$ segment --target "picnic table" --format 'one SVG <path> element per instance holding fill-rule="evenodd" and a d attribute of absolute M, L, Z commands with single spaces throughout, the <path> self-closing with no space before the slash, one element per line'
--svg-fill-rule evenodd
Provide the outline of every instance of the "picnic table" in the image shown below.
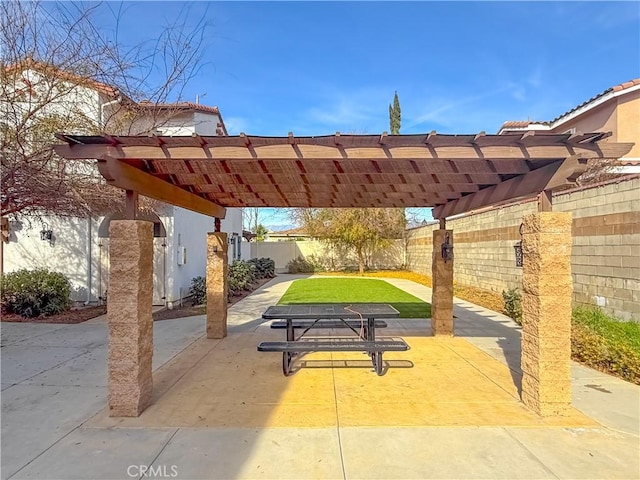
<path fill-rule="evenodd" d="M 363 351 L 369 354 L 375 371 L 379 375 L 383 374 L 382 354 L 386 351 L 406 351 L 409 347 L 403 339 L 381 339 L 376 337 L 376 329 L 388 326 L 383 319 L 398 318 L 400 313 L 390 305 L 386 304 L 365 303 L 341 304 L 303 304 L 270 306 L 262 315 L 262 319 L 273 320 L 271 327 L 286 329 L 286 341 L 276 341 L 262 342 L 257 346 L 258 351 L 269 352 L 282 352 L 283 356 L 282 364 L 284 376 L 291 375 L 291 366 L 295 357 L 308 352 L 329 351 L 344 352 Z M 349 336 L 310 337 L 306 335 L 311 329 L 349 329 L 354 335 Z"/>

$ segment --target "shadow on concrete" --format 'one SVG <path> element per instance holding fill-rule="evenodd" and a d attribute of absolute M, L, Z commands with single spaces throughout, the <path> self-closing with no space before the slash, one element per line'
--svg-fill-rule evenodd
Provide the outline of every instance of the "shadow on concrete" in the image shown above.
<path fill-rule="evenodd" d="M 522 389 L 521 348 L 521 328 L 511 319 L 503 315 L 461 300 L 455 299 L 454 304 L 454 311 L 455 315 L 454 326 L 455 335 L 466 338 L 472 343 L 508 366 L 514 386 L 518 389 L 518 393 L 521 397 Z"/>

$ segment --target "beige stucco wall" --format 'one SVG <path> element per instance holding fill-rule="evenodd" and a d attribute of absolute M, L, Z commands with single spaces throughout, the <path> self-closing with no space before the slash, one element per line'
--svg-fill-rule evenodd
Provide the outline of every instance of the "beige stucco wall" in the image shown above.
<path fill-rule="evenodd" d="M 554 196 L 554 211 L 573 213 L 572 273 L 574 284 L 573 304 L 599 304 L 607 311 L 621 318 L 640 320 L 640 176 L 624 180 L 572 191 Z M 518 229 L 524 215 L 538 211 L 536 202 L 530 201 L 487 211 L 447 221 L 447 227 L 454 230 L 455 282 L 498 292 L 521 285 L 522 268 L 515 267 L 514 245 L 519 239 Z M 438 228 L 437 224 L 408 230 L 407 265 L 410 270 L 429 275 L 431 271 L 431 243 L 432 231 Z"/>
<path fill-rule="evenodd" d="M 560 122 L 552 131 L 562 133 L 574 128 L 579 132 L 612 132 L 611 137 L 604 141 L 617 142 L 631 142 L 635 144 L 630 152 L 622 158 L 640 158 L 640 90 L 636 91 L 626 92 L 622 95 L 611 98 L 601 105 L 590 109 L 567 122 Z"/>
<path fill-rule="evenodd" d="M 250 258 L 267 257 L 273 259 L 275 263 L 276 272 L 283 273 L 288 271 L 287 264 L 299 256 L 320 263 L 328 269 L 341 269 L 347 267 L 357 267 L 358 263 L 357 258 L 352 252 L 338 250 L 331 248 L 319 241 L 276 241 L 272 242 L 250 242 Z M 393 242 L 391 246 L 376 254 L 370 259 L 370 266 L 377 268 L 398 268 L 404 263 L 402 241 L 398 240 Z"/>
<path fill-rule="evenodd" d="M 617 141 L 624 142 L 634 142 L 635 144 L 630 152 L 622 158 L 640 158 L 640 91 L 636 91 L 619 98 L 618 102 L 617 119 Z"/>
<path fill-rule="evenodd" d="M 617 141 L 616 137 L 618 129 L 616 105 L 616 100 L 613 99 L 597 107 L 590 110 L 586 113 L 575 118 L 570 121 L 562 123 L 553 129 L 554 132 L 562 133 L 574 128 L 578 132 L 588 133 L 589 132 L 601 132 L 612 131 L 611 141 Z"/>

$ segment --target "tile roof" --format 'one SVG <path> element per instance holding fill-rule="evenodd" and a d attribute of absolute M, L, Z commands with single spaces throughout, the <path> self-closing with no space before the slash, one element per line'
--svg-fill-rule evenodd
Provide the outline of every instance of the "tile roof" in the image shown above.
<path fill-rule="evenodd" d="M 525 128 L 533 124 L 539 124 L 546 125 L 549 123 L 547 122 L 532 121 L 526 120 L 528 121 L 508 121 L 504 122 L 501 128 L 503 129 L 506 128 Z"/>
<path fill-rule="evenodd" d="M 617 85 L 609 88 L 556 117 L 550 121 L 508 121 L 504 122 L 499 131 L 511 128 L 526 128 L 531 125 L 541 125 L 550 126 L 559 120 L 572 113 L 580 109 L 585 107 L 608 94 L 620 92 L 636 86 L 640 85 L 640 77 Z"/>
<path fill-rule="evenodd" d="M 5 72 L 8 73 L 15 71 L 33 70 L 48 73 L 53 73 L 61 79 L 69 81 L 79 85 L 84 85 L 106 95 L 115 98 L 122 94 L 116 87 L 107 84 L 93 79 L 63 70 L 57 67 L 31 58 L 27 58 L 22 62 L 5 67 Z"/>
<path fill-rule="evenodd" d="M 307 236 L 308 234 L 304 228 L 302 227 L 295 227 L 297 228 L 293 228 L 285 230 L 269 232 L 269 235 L 290 235 Z"/>
<path fill-rule="evenodd" d="M 610 93 L 622 91 L 638 85 L 640 85 L 640 78 L 637 78 L 617 85 L 609 88 L 591 98 L 567 111 L 560 115 L 550 121 L 550 123 L 553 123 L 568 115 L 581 108 L 586 106 L 591 103 Z"/>
<path fill-rule="evenodd" d="M 220 114 L 219 110 L 217 106 L 210 106 L 189 102 L 165 103 L 155 103 L 148 101 L 140 101 L 139 105 L 146 108 L 155 109 L 164 109 L 187 110 L 193 110 L 207 113 Z"/>

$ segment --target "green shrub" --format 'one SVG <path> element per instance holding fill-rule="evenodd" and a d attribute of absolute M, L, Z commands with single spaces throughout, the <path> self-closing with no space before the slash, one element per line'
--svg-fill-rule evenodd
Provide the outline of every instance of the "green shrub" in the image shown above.
<path fill-rule="evenodd" d="M 608 316 L 599 309 L 579 307 L 573 310 L 571 340 L 572 358 L 591 367 L 620 377 L 633 383 L 640 384 L 640 324 L 633 322 L 624 322 Z"/>
<path fill-rule="evenodd" d="M 502 296 L 504 301 L 504 308 L 503 312 L 508 316 L 514 320 L 518 325 L 522 325 L 522 308 L 521 295 L 517 288 L 513 288 L 502 292 Z"/>
<path fill-rule="evenodd" d="M 206 278 L 202 276 L 197 276 L 192 279 L 189 291 L 189 294 L 191 297 L 194 305 L 206 304 L 207 295 L 206 288 Z"/>
<path fill-rule="evenodd" d="M 255 266 L 256 270 L 256 275 L 258 279 L 271 278 L 275 277 L 275 261 L 270 258 L 261 257 L 263 258 L 253 258 L 247 262 Z"/>
<path fill-rule="evenodd" d="M 310 261 L 306 259 L 299 255 L 297 258 L 288 262 L 287 267 L 289 273 L 312 273 L 316 271 L 316 266 Z"/>
<path fill-rule="evenodd" d="M 9 313 L 14 313 L 26 317 L 48 316 L 60 313 L 69 309 L 71 305 L 70 295 L 71 287 L 69 280 L 63 274 L 42 269 L 30 270 L 23 269 L 13 272 L 4 274 L 0 282 L 2 309 Z"/>
<path fill-rule="evenodd" d="M 230 297 L 250 288 L 251 284 L 255 282 L 257 278 L 256 275 L 256 267 L 254 264 L 241 260 L 236 260 L 230 265 L 229 270 L 228 295 Z"/>

